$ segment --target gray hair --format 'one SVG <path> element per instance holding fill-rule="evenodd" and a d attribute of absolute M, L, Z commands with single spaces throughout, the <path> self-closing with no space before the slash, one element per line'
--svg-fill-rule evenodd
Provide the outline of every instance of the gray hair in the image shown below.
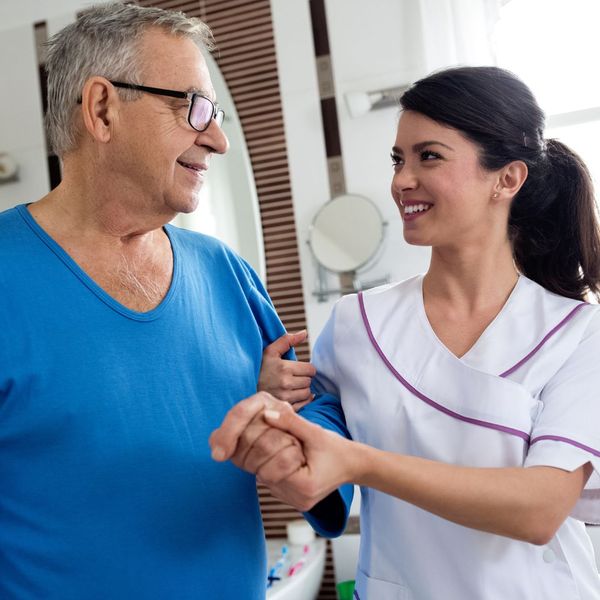
<path fill-rule="evenodd" d="M 138 46 L 142 36 L 150 27 L 159 27 L 171 34 L 191 39 L 202 49 L 212 50 L 214 46 L 212 34 L 208 26 L 200 19 L 189 17 L 180 12 L 114 2 L 90 7 L 81 13 L 75 22 L 62 29 L 47 42 L 48 50 L 46 65 L 47 75 L 48 102 L 46 125 L 51 146 L 60 158 L 76 147 L 78 133 L 74 113 L 86 80 L 94 75 L 139 84 L 144 64 Z M 118 92 L 125 101 L 139 98 L 141 92 L 119 89 Z"/>

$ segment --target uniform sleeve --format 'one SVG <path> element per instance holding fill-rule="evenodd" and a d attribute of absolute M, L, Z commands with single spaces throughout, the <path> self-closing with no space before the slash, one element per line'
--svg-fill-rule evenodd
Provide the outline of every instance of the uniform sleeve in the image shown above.
<path fill-rule="evenodd" d="M 572 471 L 589 462 L 595 469 L 570 516 L 589 523 L 600 523 L 600 312 L 596 312 L 575 351 L 544 387 L 540 396 L 541 406 L 531 434 L 531 444 L 524 466 L 550 466 Z"/>
<path fill-rule="evenodd" d="M 335 310 L 316 342 L 313 352 L 313 363 L 317 369 L 317 374 L 312 383 L 312 389 L 315 394 L 315 399 L 300 411 L 301 415 L 308 420 L 338 434 L 350 439 L 351 437 L 347 428 L 336 380 L 336 373 L 334 349 Z M 354 490 L 354 484 L 347 484 L 342 486 L 304 515 L 309 522 L 320 535 L 327 537 L 336 537 L 342 534 L 345 528 L 352 501 Z"/>
<path fill-rule="evenodd" d="M 336 537 L 342 534 L 345 529 L 354 493 L 354 484 L 345 484 L 303 515 L 317 533 L 325 537 Z M 308 405 L 299 412 L 304 418 L 329 430 L 350 438 L 339 399 L 335 396 L 328 394 L 323 394 L 318 396 Z"/>

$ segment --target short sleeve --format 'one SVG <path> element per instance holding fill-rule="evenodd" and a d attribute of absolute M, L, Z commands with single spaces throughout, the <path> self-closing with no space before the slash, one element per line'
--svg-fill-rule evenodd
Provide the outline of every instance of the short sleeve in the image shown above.
<path fill-rule="evenodd" d="M 534 423 L 529 451 L 524 466 L 551 466 L 572 472 L 588 462 L 595 468 L 571 515 L 575 518 L 590 523 L 600 523 L 600 312 L 596 311 L 574 352 L 544 387 L 540 396 L 541 408 Z"/>
<path fill-rule="evenodd" d="M 312 385 L 312 391 L 316 394 L 331 394 L 339 398 L 339 390 L 337 382 L 337 370 L 336 363 L 334 334 L 337 302 L 333 311 L 316 341 L 313 349 L 311 361 L 317 370 L 317 375 L 313 378 Z"/>
<path fill-rule="evenodd" d="M 261 332 L 263 344 L 263 350 L 268 345 L 286 333 L 285 328 L 276 312 L 272 301 L 263 283 L 252 267 L 242 258 L 236 255 L 235 256 L 243 272 L 244 287 L 247 299 Z M 282 357 L 288 360 L 295 360 L 296 356 L 293 347 Z"/>

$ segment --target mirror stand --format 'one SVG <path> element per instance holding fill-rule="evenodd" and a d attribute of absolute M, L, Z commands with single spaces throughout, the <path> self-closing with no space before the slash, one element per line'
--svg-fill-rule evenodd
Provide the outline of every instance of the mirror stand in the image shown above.
<path fill-rule="evenodd" d="M 317 272 L 317 286 L 313 293 L 318 302 L 325 302 L 333 295 L 343 295 L 353 293 L 389 283 L 389 274 L 376 280 L 362 282 L 357 277 L 357 271 L 351 271 L 336 273 L 339 277 L 340 284 L 338 288 L 329 288 L 327 273 L 330 272 L 322 266 L 319 262 L 315 260 Z"/>
<path fill-rule="evenodd" d="M 383 219 L 376 205 L 365 197 L 354 194 L 343 194 L 332 199 L 322 206 L 314 217 L 310 227 L 308 243 L 314 259 L 317 272 L 317 289 L 312 293 L 321 302 L 326 302 L 331 295 L 342 295 L 359 291 L 387 283 L 390 279 L 388 275 L 376 281 L 362 282 L 358 279 L 357 274 L 373 265 L 381 251 L 387 224 Z M 331 288 L 328 281 L 328 273 L 336 274 L 340 280 L 338 286 Z"/>

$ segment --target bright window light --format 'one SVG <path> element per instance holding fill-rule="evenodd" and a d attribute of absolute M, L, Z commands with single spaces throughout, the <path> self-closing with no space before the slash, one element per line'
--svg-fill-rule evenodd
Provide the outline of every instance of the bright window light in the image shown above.
<path fill-rule="evenodd" d="M 209 235 L 215 237 L 219 237 L 219 232 L 215 212 L 214 199 L 210 192 L 210 181 L 205 181 L 200 193 L 200 197 L 197 209 L 193 212 L 188 214 L 181 213 L 177 215 L 173 221 L 174 225 Z"/>
<path fill-rule="evenodd" d="M 511 0 L 502 7 L 499 21 L 493 34 L 493 43 L 498 65 L 511 71 L 521 78 L 533 91 L 547 118 L 546 137 L 559 139 L 579 154 L 589 167 L 596 189 L 600 191 L 600 155 L 597 150 L 597 141 L 600 136 L 600 77 L 597 66 L 600 49 L 600 0 Z"/>
<path fill-rule="evenodd" d="M 501 16 L 494 33 L 493 40 L 498 65 L 512 71 L 524 80 L 534 92 L 538 101 L 548 115 L 574 111 L 600 105 L 600 77 L 598 73 L 598 58 L 600 54 L 600 0 L 511 0 L 501 8 Z"/>

